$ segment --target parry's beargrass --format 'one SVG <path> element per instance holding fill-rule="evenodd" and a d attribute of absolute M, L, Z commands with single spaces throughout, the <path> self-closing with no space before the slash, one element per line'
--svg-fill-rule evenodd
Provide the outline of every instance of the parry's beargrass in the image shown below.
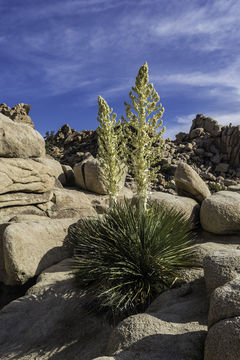
<path fill-rule="evenodd" d="M 161 119 L 165 110 L 159 102 L 160 98 L 152 83 L 149 83 L 148 64 L 146 63 L 141 66 L 136 77 L 135 86 L 129 94 L 131 104 L 124 102 L 127 121 L 122 117 L 123 123 L 129 126 L 125 126 L 126 135 L 130 141 L 131 147 L 126 147 L 126 151 L 130 166 L 130 170 L 132 171 L 137 188 L 137 195 L 144 208 L 146 207 L 148 195 L 151 185 L 151 183 L 157 179 L 157 173 L 160 168 L 158 164 L 160 160 L 164 146 L 164 142 L 162 135 L 166 128 L 162 126 L 163 122 Z"/>
<path fill-rule="evenodd" d="M 115 317 L 120 318 L 143 311 L 158 294 L 172 286 L 176 280 L 178 270 L 191 264 L 192 243 L 193 235 L 190 230 L 191 226 L 184 218 L 182 214 L 174 211 L 167 211 L 158 204 L 150 205 L 144 212 L 139 205 L 132 206 L 130 202 L 125 200 L 125 203 L 121 205 L 117 203 L 109 210 L 103 218 L 81 219 L 78 224 L 71 232 L 71 238 L 75 248 L 75 254 L 73 265 L 76 280 L 81 289 L 88 294 L 90 303 L 94 303 L 98 310 L 106 309 L 112 313 Z"/>
<path fill-rule="evenodd" d="M 109 196 L 110 208 L 116 203 L 119 190 L 119 184 L 124 171 L 125 166 L 124 161 L 124 153 L 125 141 L 124 136 L 120 122 L 116 122 L 116 114 L 112 112 L 107 103 L 100 95 L 98 101 L 99 110 L 97 119 L 99 123 L 97 130 L 98 138 L 98 152 L 97 157 L 101 166 L 101 178 L 106 188 L 107 192 Z"/>
<path fill-rule="evenodd" d="M 130 93 L 131 105 L 125 102 L 127 121 L 122 117 L 122 123 L 116 121 L 116 116 L 102 97 L 98 98 L 99 111 L 98 118 L 99 153 L 98 158 L 102 166 L 102 179 L 108 191 L 110 199 L 110 208 L 102 218 L 80 219 L 76 226 L 71 230 L 70 237 L 75 249 L 75 255 L 73 261 L 73 268 L 76 279 L 80 287 L 88 296 L 88 305 L 94 304 L 97 311 L 107 310 L 116 318 L 120 319 L 129 315 L 144 311 L 153 299 L 164 290 L 172 287 L 177 278 L 178 270 L 191 265 L 192 243 L 194 236 L 191 230 L 191 225 L 182 214 L 173 210 L 167 211 L 159 204 L 148 205 L 148 198 L 151 182 L 157 178 L 158 164 L 164 145 L 162 137 L 163 130 L 161 118 L 164 110 L 159 102 L 159 97 L 152 84 L 148 84 L 148 66 L 146 62 L 140 69 L 136 78 L 135 86 Z M 125 160 L 125 165 L 130 165 L 137 187 L 137 191 L 135 204 L 125 200 L 124 204 L 117 203 L 118 186 Z"/>

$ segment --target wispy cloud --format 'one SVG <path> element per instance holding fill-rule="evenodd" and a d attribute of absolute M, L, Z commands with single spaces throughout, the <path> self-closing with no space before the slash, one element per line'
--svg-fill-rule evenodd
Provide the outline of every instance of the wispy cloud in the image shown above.
<path fill-rule="evenodd" d="M 108 101 L 120 104 L 134 83 L 137 71 L 146 60 L 150 67 L 150 78 L 157 90 L 161 87 L 161 101 L 163 96 L 172 109 L 170 115 L 173 120 L 173 130 L 170 129 L 171 119 L 168 128 L 172 133 L 181 128 L 186 130 L 185 114 L 193 115 L 204 104 L 204 111 L 220 114 L 222 110 L 230 114 L 240 112 L 240 64 L 238 51 L 240 43 L 239 33 L 240 29 L 239 15 L 240 11 L 240 2 L 236 0 L 213 0 L 209 1 L 189 0 L 176 1 L 162 0 L 68 0 L 44 0 L 37 2 L 25 0 L 23 8 L 19 2 L 0 2 L 1 22 L 0 21 L 1 67 L 1 92 L 12 97 L 27 96 L 43 101 L 49 97 L 69 95 L 69 101 L 74 103 L 80 97 L 85 107 L 92 111 L 99 93 Z"/>
<path fill-rule="evenodd" d="M 164 134 L 164 138 L 168 138 L 174 139 L 176 134 L 180 133 L 178 132 L 183 132 L 188 133 L 190 129 L 192 122 L 193 119 L 195 118 L 196 114 L 190 114 L 182 116 L 177 116 L 169 128 L 167 125 L 166 130 L 166 131 Z"/>
<path fill-rule="evenodd" d="M 197 1 L 188 2 L 188 7 L 179 6 L 183 4 L 179 2 L 178 12 L 175 12 L 174 15 L 163 19 L 159 24 L 154 23 L 151 28 L 152 29 L 152 33 L 160 39 L 167 39 L 167 41 L 177 41 L 180 39 L 183 41 L 188 41 L 188 45 L 200 51 L 207 51 L 207 52 L 230 47 L 233 45 L 233 41 L 239 42 L 239 37 L 238 35 L 240 27 L 239 21 L 240 3 L 234 0 L 222 1 L 223 0 L 216 1 L 212 0 L 202 5 Z"/>

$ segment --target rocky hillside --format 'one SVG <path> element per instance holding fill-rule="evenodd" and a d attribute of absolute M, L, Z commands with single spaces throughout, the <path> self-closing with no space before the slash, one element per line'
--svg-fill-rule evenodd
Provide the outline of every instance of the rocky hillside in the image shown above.
<path fill-rule="evenodd" d="M 154 186 L 155 190 L 171 191 L 174 187 L 173 176 L 178 163 L 183 162 L 191 165 L 208 184 L 212 191 L 222 189 L 230 185 L 234 185 L 240 182 L 240 126 L 222 126 L 214 119 L 199 114 L 193 120 L 189 133 L 180 133 L 176 135 L 176 140 L 167 139 L 164 153 L 161 162 L 161 170 L 159 174 L 158 182 Z M 46 139 L 47 149 L 51 155 L 62 163 L 72 166 L 76 163 L 81 161 L 90 153 L 95 157 L 97 153 L 97 136 L 96 131 L 91 130 L 89 131 L 85 130 L 81 132 L 72 129 L 67 124 L 58 130 L 56 134 L 47 134 Z M 130 174 L 127 179 L 130 184 L 131 182 Z"/>
<path fill-rule="evenodd" d="M 240 126 L 233 126 L 230 124 L 227 126 L 220 126 L 217 121 L 199 113 L 192 122 L 192 125 L 188 133 L 179 132 L 176 136 L 176 140 L 167 139 L 165 143 L 165 148 L 161 162 L 160 160 L 161 169 L 159 174 L 157 183 L 153 184 L 153 189 L 170 192 L 174 193 L 175 188 L 174 179 L 174 173 L 178 163 L 183 162 L 191 165 L 208 185 L 212 191 L 223 190 L 228 186 L 240 183 Z M 72 168 L 76 163 L 80 162 L 90 155 L 96 157 L 98 145 L 96 131 L 92 130 L 88 130 L 78 131 L 65 124 L 54 135 L 54 132 L 47 132 L 45 137 L 47 153 L 63 164 L 70 165 Z M 24 122 L 34 127 L 33 123 L 29 115 L 30 105 L 23 104 L 18 104 L 11 108 L 4 104 L 0 104 L 0 112 L 17 122 Z M 134 187 L 132 180 L 131 173 L 127 175 L 127 186 L 131 188 Z"/>

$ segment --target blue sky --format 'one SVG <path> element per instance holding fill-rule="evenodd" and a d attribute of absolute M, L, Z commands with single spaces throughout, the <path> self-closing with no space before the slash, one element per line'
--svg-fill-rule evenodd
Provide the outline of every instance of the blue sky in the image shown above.
<path fill-rule="evenodd" d="M 165 110 L 163 120 L 167 130 L 165 135 L 173 138 L 176 133 L 189 130 L 192 120 L 198 112 L 214 118 L 220 123 L 240 125 L 240 0 L 59 0 L 0 0 L 0 70 L 0 102 L 12 106 L 20 102 L 29 103 L 32 107 L 30 114 L 37 130 L 44 135 L 47 130 L 57 130 L 65 123 L 78 130 L 97 128 L 98 95 L 104 97 L 119 117 L 125 112 L 123 102 L 129 100 L 128 94 L 135 81 L 138 70 L 146 60 L 149 66 L 149 76 L 159 94 Z"/>

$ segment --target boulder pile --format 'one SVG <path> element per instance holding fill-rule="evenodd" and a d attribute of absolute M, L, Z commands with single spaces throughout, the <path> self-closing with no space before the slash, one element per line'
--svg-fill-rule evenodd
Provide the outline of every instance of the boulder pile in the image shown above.
<path fill-rule="evenodd" d="M 1 170 L 0 177 L 0 281 L 7 285 L 18 285 L 26 283 L 29 279 L 39 274 L 45 268 L 69 256 L 69 251 L 63 247 L 69 226 L 75 222 L 81 217 L 97 215 L 87 195 L 76 190 L 69 191 L 63 188 L 61 182 L 66 183 L 66 178 L 62 167 L 56 160 L 45 157 L 45 142 L 41 135 L 29 125 L 15 122 L 0 113 L 0 132 L 1 136 L 0 147 L 0 166 Z"/>
<path fill-rule="evenodd" d="M 233 186 L 240 183 L 240 126 L 222 126 L 218 124 L 216 120 L 212 119 L 201 114 L 198 114 L 192 123 L 189 133 L 180 133 L 176 135 L 176 140 L 167 139 L 165 143 L 165 150 L 161 161 L 160 162 L 161 167 L 157 181 L 152 188 L 155 190 L 173 193 L 176 189 L 174 182 L 174 175 L 177 165 L 181 162 L 189 164 L 209 186 L 212 191 L 222 190 L 226 190 L 228 186 Z M 66 124 L 58 130 L 56 134 L 52 134 L 46 137 L 46 141 L 50 154 L 62 163 L 72 166 L 84 160 L 86 156 L 91 155 L 96 158 L 97 150 L 97 136 L 96 131 L 90 130 L 85 130 L 80 132 L 70 128 L 70 126 Z M 126 178 L 128 187 L 132 187 L 133 180 L 130 173 Z"/>

